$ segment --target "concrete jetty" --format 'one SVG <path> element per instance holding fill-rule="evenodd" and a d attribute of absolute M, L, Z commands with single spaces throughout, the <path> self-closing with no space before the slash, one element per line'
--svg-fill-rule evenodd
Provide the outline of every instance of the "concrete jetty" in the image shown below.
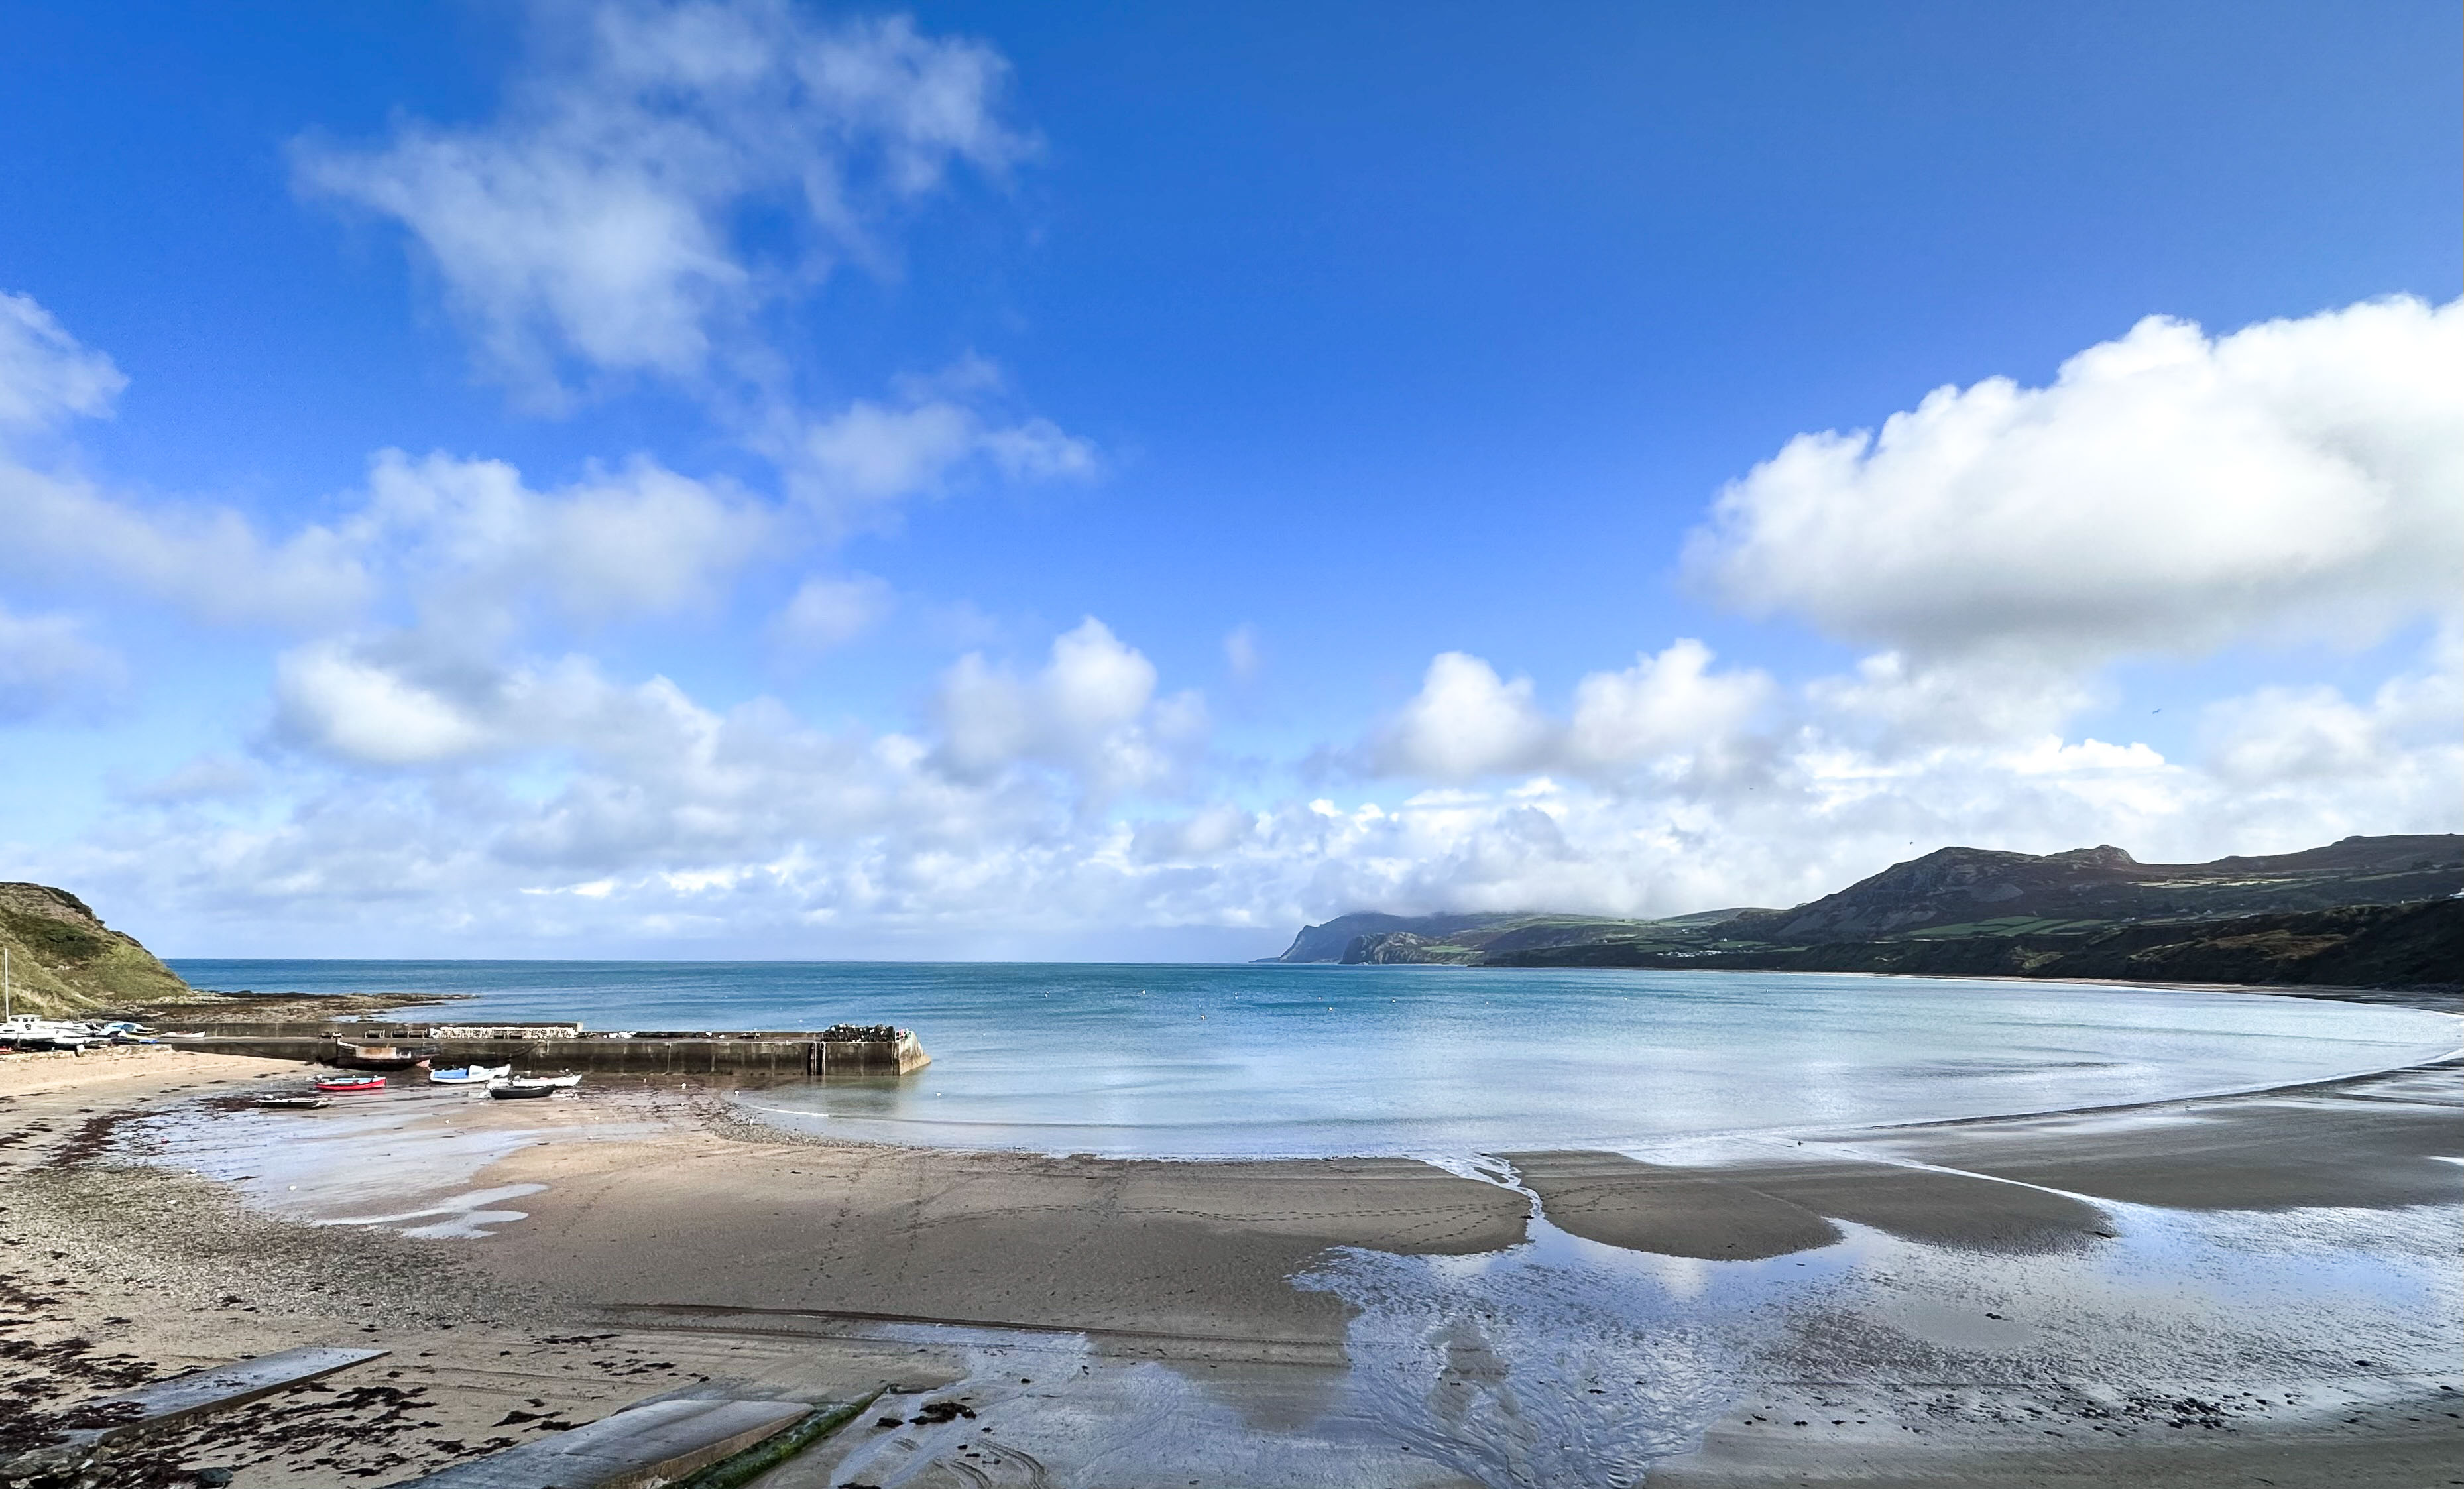
<path fill-rule="evenodd" d="M 198 1035 L 163 1035 L 164 1043 L 182 1048 L 348 1066 L 362 1047 L 385 1046 L 416 1053 L 437 1068 L 512 1063 L 528 1071 L 558 1070 L 652 1075 L 700 1075 L 762 1080 L 788 1080 L 840 1076 L 904 1076 L 931 1062 L 913 1030 L 881 1025 L 839 1026 L 821 1031 L 589 1031 L 582 1025 L 380 1022 L 339 1020 L 328 1022 L 198 1024 Z"/>

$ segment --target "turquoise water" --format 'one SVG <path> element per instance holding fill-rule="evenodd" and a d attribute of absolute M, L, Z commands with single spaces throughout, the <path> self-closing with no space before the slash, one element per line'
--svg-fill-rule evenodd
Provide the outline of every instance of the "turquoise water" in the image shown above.
<path fill-rule="evenodd" d="M 172 965 L 195 985 L 224 990 L 474 994 L 456 1017 L 580 1018 L 593 1028 L 789 1029 L 886 1020 L 915 1028 L 935 1062 L 908 1079 L 766 1088 L 749 1099 L 787 1120 L 859 1140 L 1154 1156 L 1463 1154 L 1563 1146 L 1641 1148 L 1709 1134 L 1981 1116 L 2135 1103 L 2343 1076 L 2442 1057 L 2458 1048 L 2458 1020 L 2434 1013 L 2271 996 L 2102 986 L 1751 973 L 1244 965 L 181 961 Z"/>

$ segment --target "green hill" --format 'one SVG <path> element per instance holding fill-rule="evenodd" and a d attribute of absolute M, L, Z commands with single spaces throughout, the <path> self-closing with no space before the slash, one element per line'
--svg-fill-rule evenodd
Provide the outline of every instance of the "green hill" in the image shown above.
<path fill-rule="evenodd" d="M 1302 931 L 1282 961 L 1531 966 L 1707 967 L 2389 987 L 2442 987 L 2464 977 L 2464 835 L 2355 837 L 2296 854 L 2237 856 L 2193 865 L 2148 865 L 2111 845 L 2042 855 L 1952 846 L 1902 864 L 1794 909 L 1728 909 L 1644 922 L 1562 914 L 1349 915 Z"/>
<path fill-rule="evenodd" d="M 110 929 L 86 904 L 65 890 L 29 883 L 0 883 L 0 946 L 7 947 L 11 1001 L 16 1012 L 63 1016 L 171 1001 L 198 1001 L 200 996 L 130 935 Z"/>

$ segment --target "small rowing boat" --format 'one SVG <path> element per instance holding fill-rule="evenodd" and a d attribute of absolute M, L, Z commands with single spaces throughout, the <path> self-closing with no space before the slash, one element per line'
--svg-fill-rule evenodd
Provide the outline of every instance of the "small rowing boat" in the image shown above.
<path fill-rule="evenodd" d="M 348 1076 L 320 1079 L 314 1083 L 316 1091 L 328 1094 L 352 1094 L 377 1092 L 385 1089 L 386 1082 L 383 1075 Z"/>
<path fill-rule="evenodd" d="M 572 1089 L 580 1084 L 583 1078 L 580 1073 L 565 1073 L 553 1076 L 541 1076 L 532 1075 L 513 1076 L 508 1073 L 500 1076 L 491 1083 L 492 1087 L 509 1084 L 541 1087 L 549 1089 Z"/>
<path fill-rule="evenodd" d="M 473 1065 L 464 1067 L 430 1071 L 428 1080 L 432 1084 L 453 1085 L 484 1085 L 494 1081 L 509 1078 L 512 1071 L 512 1064 L 495 1066 Z"/>
<path fill-rule="evenodd" d="M 517 1081 L 491 1082 L 488 1090 L 490 1098 L 503 1100 L 542 1099 L 550 1097 L 561 1087 L 545 1082 Z"/>
<path fill-rule="evenodd" d="M 307 1110 L 323 1108 L 330 1106 L 330 1099 L 322 1096 L 291 1095 L 261 1098 L 254 1104 L 258 1108 L 279 1110 Z"/>

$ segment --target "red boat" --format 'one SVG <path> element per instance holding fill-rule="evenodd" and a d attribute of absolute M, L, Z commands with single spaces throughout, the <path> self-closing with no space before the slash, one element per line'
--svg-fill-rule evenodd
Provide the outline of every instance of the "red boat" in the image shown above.
<path fill-rule="evenodd" d="M 316 1091 L 330 1094 L 350 1094 L 382 1091 L 386 1087 L 385 1079 L 381 1075 L 362 1076 L 349 1076 L 320 1079 L 314 1083 Z"/>

